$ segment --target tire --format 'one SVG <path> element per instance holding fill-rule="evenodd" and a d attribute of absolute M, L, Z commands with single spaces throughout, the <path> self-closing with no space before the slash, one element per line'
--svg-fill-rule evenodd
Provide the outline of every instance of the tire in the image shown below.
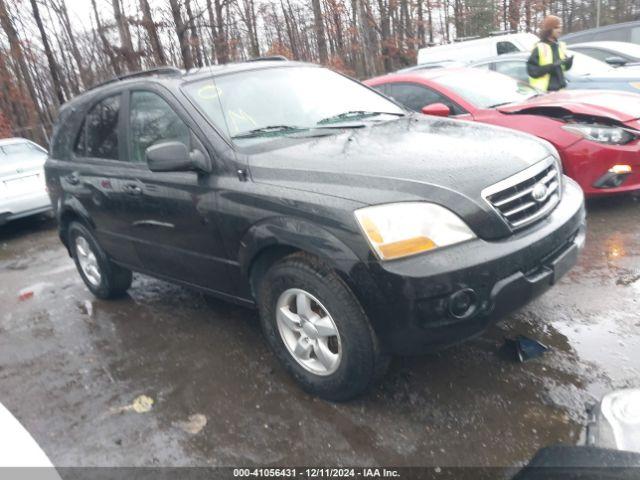
<path fill-rule="evenodd" d="M 333 401 L 345 401 L 363 393 L 383 375 L 389 363 L 389 356 L 380 353 L 378 340 L 365 313 L 351 291 L 335 272 L 314 257 L 303 253 L 296 253 L 285 258 L 274 265 L 266 272 L 258 286 L 258 302 L 262 327 L 269 346 L 285 368 L 308 393 Z M 300 295 L 309 299 L 310 311 L 305 300 L 302 301 L 303 310 L 299 310 L 298 303 Z M 296 358 L 295 352 L 298 347 L 301 354 Z M 298 315 L 298 311 L 306 311 L 310 313 Z M 327 332 L 338 331 L 334 337 Z"/>
<path fill-rule="evenodd" d="M 68 229 L 68 243 L 77 269 L 87 288 L 97 297 L 101 299 L 112 299 L 124 295 L 132 283 L 132 272 L 111 262 L 106 254 L 99 245 L 91 231 L 84 225 L 78 222 L 72 222 Z"/>

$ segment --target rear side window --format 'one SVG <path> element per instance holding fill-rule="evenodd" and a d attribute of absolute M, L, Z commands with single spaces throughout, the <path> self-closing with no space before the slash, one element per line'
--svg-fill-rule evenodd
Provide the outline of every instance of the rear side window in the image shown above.
<path fill-rule="evenodd" d="M 508 53 L 517 52 L 520 50 L 511 42 L 507 41 L 499 41 L 501 42 L 497 42 L 496 49 L 497 47 L 497 54 L 500 55 Z"/>
<path fill-rule="evenodd" d="M 190 147 L 190 131 L 187 126 L 165 100 L 155 93 L 147 91 L 134 91 L 131 95 L 130 112 L 131 146 L 130 155 L 133 162 L 144 162 L 146 149 L 157 143 L 171 141 L 178 141 Z"/>
<path fill-rule="evenodd" d="M 119 160 L 119 147 L 118 130 L 120 107 L 120 101 L 121 95 L 119 94 L 107 98 L 96 104 L 89 112 L 85 118 L 84 124 L 78 137 L 75 149 L 76 154 L 87 157 Z"/>

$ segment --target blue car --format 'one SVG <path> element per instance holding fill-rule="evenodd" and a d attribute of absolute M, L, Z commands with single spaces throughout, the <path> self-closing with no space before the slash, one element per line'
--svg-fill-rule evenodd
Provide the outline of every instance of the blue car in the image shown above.
<path fill-rule="evenodd" d="M 595 89 L 618 90 L 636 93 L 640 93 L 640 67 L 633 66 L 614 68 L 606 63 L 577 52 L 569 51 L 568 54 L 574 56 L 573 66 L 565 75 L 569 89 Z M 526 63 L 530 55 L 529 51 L 510 54 L 506 54 L 481 60 L 470 64 L 472 67 L 484 68 L 499 72 L 520 80 L 527 82 L 529 78 L 527 72 Z"/>

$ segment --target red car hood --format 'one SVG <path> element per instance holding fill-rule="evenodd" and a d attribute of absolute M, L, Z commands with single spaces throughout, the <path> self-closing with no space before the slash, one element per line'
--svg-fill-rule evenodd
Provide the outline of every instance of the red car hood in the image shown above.
<path fill-rule="evenodd" d="M 640 94 L 601 90 L 565 90 L 541 95 L 524 102 L 514 103 L 498 107 L 498 110 L 504 113 L 525 113 L 532 109 L 538 111 L 549 108 L 566 110 L 571 113 L 609 118 L 624 123 L 640 118 Z"/>

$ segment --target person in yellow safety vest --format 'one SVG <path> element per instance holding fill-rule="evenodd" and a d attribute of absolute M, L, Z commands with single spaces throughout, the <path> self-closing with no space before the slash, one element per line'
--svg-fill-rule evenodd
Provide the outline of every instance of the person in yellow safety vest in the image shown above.
<path fill-rule="evenodd" d="M 553 15 L 548 15 L 543 20 L 540 27 L 540 40 L 534 48 L 527 62 L 527 69 L 530 85 L 542 91 L 557 91 L 567 86 L 564 72 L 572 68 L 573 62 L 573 56 L 568 58 L 564 42 L 557 41 L 562 31 L 562 26 L 561 19 Z"/>

